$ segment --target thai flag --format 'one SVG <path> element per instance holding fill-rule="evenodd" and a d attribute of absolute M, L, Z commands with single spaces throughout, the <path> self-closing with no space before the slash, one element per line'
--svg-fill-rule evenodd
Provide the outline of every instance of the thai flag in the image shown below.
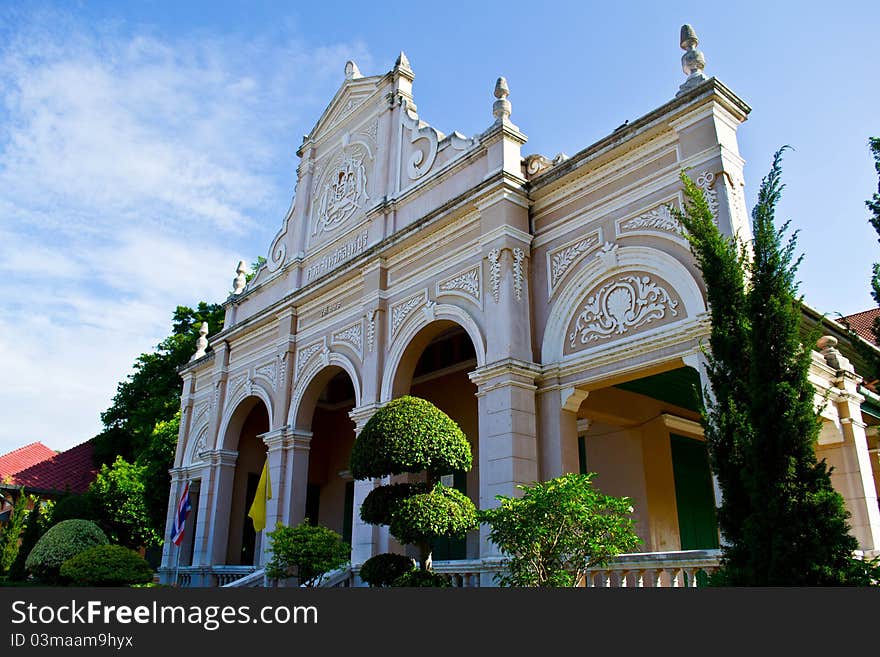
<path fill-rule="evenodd" d="M 177 507 L 177 511 L 172 528 L 172 534 L 171 538 L 174 545 L 178 546 L 181 544 L 184 534 L 185 524 L 186 518 L 192 508 L 189 493 L 189 482 L 187 482 L 184 489 L 182 496 Z"/>

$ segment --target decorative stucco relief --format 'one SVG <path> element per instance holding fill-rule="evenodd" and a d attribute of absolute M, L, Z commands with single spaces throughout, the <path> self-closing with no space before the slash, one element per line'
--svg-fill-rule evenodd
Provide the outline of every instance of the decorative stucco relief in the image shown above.
<path fill-rule="evenodd" d="M 255 376 L 261 376 L 268 380 L 274 390 L 276 388 L 277 380 L 277 364 L 275 360 L 273 360 L 260 366 L 255 369 Z"/>
<path fill-rule="evenodd" d="M 554 292 L 565 275 L 570 271 L 572 266 L 596 249 L 599 245 L 601 238 L 601 231 L 597 230 L 555 249 L 548 251 L 547 257 L 548 263 L 550 294 Z"/>
<path fill-rule="evenodd" d="M 517 301 L 521 301 L 522 297 L 524 278 L 523 262 L 525 257 L 524 251 L 519 247 L 512 249 L 513 261 L 512 267 L 513 277 L 514 295 Z"/>
<path fill-rule="evenodd" d="M 695 181 L 696 184 L 703 192 L 712 214 L 717 224 L 718 219 L 719 205 L 717 191 L 714 186 L 716 175 L 712 172 L 707 171 L 700 174 Z"/>
<path fill-rule="evenodd" d="M 432 167 L 437 155 L 440 135 L 437 130 L 420 120 L 417 113 L 412 109 L 404 98 L 401 107 L 401 119 L 403 127 L 409 131 L 409 142 L 416 148 L 407 160 L 407 174 L 410 180 L 417 180 L 426 174 Z"/>
<path fill-rule="evenodd" d="M 569 353 L 585 348 L 592 343 L 615 339 L 621 336 L 639 332 L 649 327 L 674 321 L 679 315 L 681 302 L 672 287 L 660 278 L 646 272 L 632 272 L 601 282 L 592 288 L 569 325 L 567 343 L 564 350 Z"/>
<path fill-rule="evenodd" d="M 324 348 L 324 339 L 304 347 L 297 352 L 296 373 L 296 377 L 299 378 L 308 362 L 313 356 Z"/>
<path fill-rule="evenodd" d="M 391 306 L 391 336 L 394 337 L 399 329 L 412 312 L 427 302 L 427 292 L 423 291 L 418 294 L 403 300 Z"/>
<path fill-rule="evenodd" d="M 478 305 L 481 297 L 481 286 L 480 267 L 477 264 L 469 269 L 449 277 L 438 282 L 436 287 L 437 295 L 448 294 L 456 294 L 475 301 Z"/>
<path fill-rule="evenodd" d="M 500 276 L 501 272 L 500 253 L 500 249 L 493 249 L 488 253 L 488 257 L 490 272 L 490 281 L 493 299 L 497 303 L 500 301 Z"/>
<path fill-rule="evenodd" d="M 343 344 L 352 348 L 359 357 L 362 355 L 363 341 L 363 326 L 361 320 L 356 323 L 351 325 L 339 331 L 332 334 L 331 339 L 331 343 Z"/>
<path fill-rule="evenodd" d="M 368 350 L 371 354 L 374 350 L 375 336 L 375 324 L 376 310 L 372 310 L 369 314 L 368 324 L 367 331 L 367 342 Z"/>
<path fill-rule="evenodd" d="M 335 159 L 328 168 L 315 191 L 315 214 L 313 234 L 333 231 L 344 223 L 366 204 L 370 197 L 367 192 L 368 175 L 366 163 L 367 157 L 366 149 L 355 145 L 349 148 L 343 148 L 343 153 Z"/>
<path fill-rule="evenodd" d="M 654 208 L 645 213 L 630 219 L 622 221 L 619 225 L 619 233 L 636 232 L 653 232 L 670 233 L 677 236 L 681 236 L 683 232 L 683 228 L 678 221 L 672 214 L 670 207 L 665 204 Z"/>

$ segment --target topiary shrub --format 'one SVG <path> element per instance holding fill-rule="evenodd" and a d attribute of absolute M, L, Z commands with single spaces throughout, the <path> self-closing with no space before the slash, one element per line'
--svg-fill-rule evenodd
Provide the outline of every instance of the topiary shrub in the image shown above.
<path fill-rule="evenodd" d="M 413 570 L 402 575 L 395 579 L 392 585 L 395 587 L 452 587 L 451 579 L 448 575 L 434 572 L 430 570 Z"/>
<path fill-rule="evenodd" d="M 360 571 L 360 578 L 372 587 L 385 587 L 392 586 L 399 577 L 411 571 L 416 571 L 417 567 L 414 559 L 405 555 L 390 553 L 384 553 L 372 557 L 363 564 Z"/>
<path fill-rule="evenodd" d="M 71 519 L 54 525 L 41 537 L 29 554 L 25 563 L 26 570 L 35 578 L 44 584 L 58 584 L 60 568 L 65 561 L 94 546 L 108 544 L 108 538 L 95 523 L 87 520 Z"/>
<path fill-rule="evenodd" d="M 138 553 L 125 547 L 117 545 L 97 545 L 81 552 L 63 563 L 60 569 L 60 579 L 74 586 L 128 586 L 136 584 L 145 584 L 152 581 L 153 571 L 149 565 Z"/>
<path fill-rule="evenodd" d="M 447 415 L 427 400 L 405 395 L 389 402 L 370 418 L 357 438 L 352 450 L 350 469 L 356 479 L 378 478 L 405 473 L 424 475 L 425 483 L 401 483 L 377 487 L 365 498 L 360 511 L 362 520 L 370 524 L 388 525 L 392 534 L 401 542 L 417 545 L 420 551 L 420 567 L 422 571 L 431 571 L 432 540 L 442 537 L 459 537 L 477 526 L 475 505 L 468 497 L 458 491 L 438 484 L 442 475 L 471 469 L 472 463 L 471 446 L 461 428 Z M 444 579 L 425 576 L 418 580 L 422 584 L 400 584 L 426 586 Z"/>

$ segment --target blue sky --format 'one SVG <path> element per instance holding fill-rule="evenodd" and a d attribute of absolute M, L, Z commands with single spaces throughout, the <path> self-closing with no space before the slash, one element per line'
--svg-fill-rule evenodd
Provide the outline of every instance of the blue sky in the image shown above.
<path fill-rule="evenodd" d="M 832 315 L 870 308 L 869 271 L 880 252 L 863 203 L 878 188 L 866 139 L 880 133 L 880 92 L 874 48 L 880 3 L 739 2 L 735 3 L 525 3 L 163 2 L 20 3 L 0 0 L 0 267 L 5 309 L 0 315 L 0 410 L 0 453 L 37 439 L 58 450 L 84 441 L 100 430 L 100 416 L 137 355 L 155 345 L 168 331 L 174 306 L 226 298 L 237 261 L 264 255 L 292 198 L 299 144 L 342 81 L 344 62 L 352 57 L 366 76 L 390 69 L 400 49 L 405 50 L 416 73 L 414 92 L 421 117 L 445 132 L 479 133 L 491 123 L 492 88 L 498 74 L 509 78 L 514 120 L 529 137 L 523 153 L 572 154 L 672 98 L 682 80 L 677 33 L 682 22 L 694 24 L 707 60 L 706 74 L 717 76 L 754 108 L 738 135 L 750 208 L 774 150 L 788 143 L 780 217 L 791 220 L 805 256 L 799 276 L 808 303 Z"/>

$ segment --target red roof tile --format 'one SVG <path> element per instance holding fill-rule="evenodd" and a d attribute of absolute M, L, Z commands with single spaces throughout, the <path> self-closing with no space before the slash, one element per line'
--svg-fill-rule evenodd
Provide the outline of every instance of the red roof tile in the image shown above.
<path fill-rule="evenodd" d="M 0 456 L 0 484 L 8 477 L 9 477 L 40 462 L 56 455 L 56 452 L 40 442 L 34 442 Z"/>
<path fill-rule="evenodd" d="M 63 492 L 68 489 L 73 493 L 82 493 L 86 491 L 91 483 L 95 478 L 98 470 L 93 461 L 93 446 L 90 440 L 57 454 L 17 473 L 13 478 L 13 484 L 42 491 L 52 491 Z"/>
<path fill-rule="evenodd" d="M 872 330 L 875 319 L 880 315 L 880 308 L 874 308 L 844 317 L 843 322 L 847 324 L 862 338 L 873 344 L 878 344 Z"/>

